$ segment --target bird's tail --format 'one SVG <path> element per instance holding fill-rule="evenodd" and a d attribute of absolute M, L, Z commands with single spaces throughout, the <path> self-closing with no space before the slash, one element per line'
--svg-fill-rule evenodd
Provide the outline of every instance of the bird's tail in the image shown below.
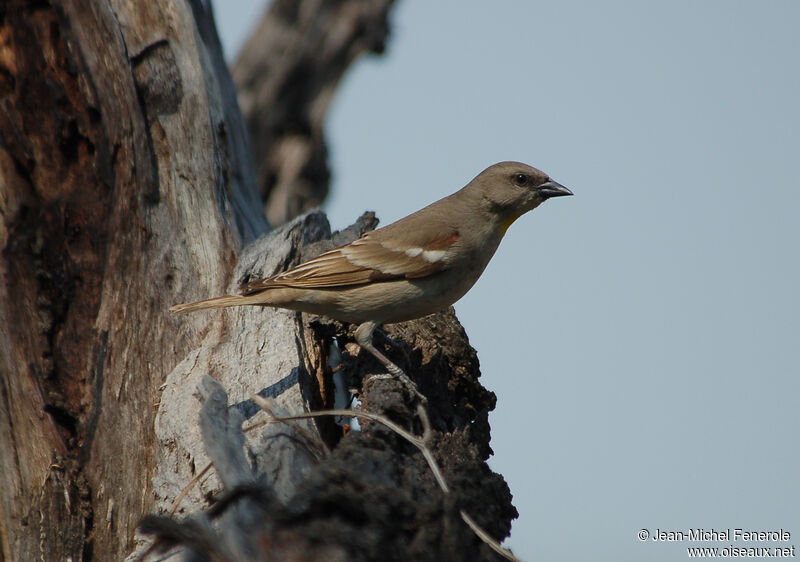
<path fill-rule="evenodd" d="M 195 302 L 179 304 L 172 306 L 169 310 L 174 313 L 187 313 L 202 310 L 256 304 L 263 304 L 264 300 L 263 297 L 257 299 L 255 295 L 229 295 Z"/>

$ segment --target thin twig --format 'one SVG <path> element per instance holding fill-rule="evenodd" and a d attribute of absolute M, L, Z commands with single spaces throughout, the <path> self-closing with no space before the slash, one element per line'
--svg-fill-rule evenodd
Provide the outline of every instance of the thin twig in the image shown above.
<path fill-rule="evenodd" d="M 330 454 L 330 450 L 325 443 L 314 437 L 303 425 L 292 423 L 290 424 L 286 423 L 308 442 L 303 446 L 309 453 L 313 457 L 318 461 Z M 258 406 L 268 414 L 273 419 L 281 417 L 274 412 L 274 400 L 267 398 L 259 397 Z M 270 422 L 270 419 L 265 422 L 257 422 L 242 431 L 246 433 Z M 316 450 L 312 451 L 312 444 Z"/>
<path fill-rule="evenodd" d="M 521 562 L 511 551 L 503 547 L 494 539 L 470 517 L 465 510 L 461 509 L 460 512 L 461 517 L 465 522 L 481 540 L 487 544 L 490 548 L 504 558 L 513 562 Z"/>
<path fill-rule="evenodd" d="M 176 512 L 180 504 L 189 492 L 206 473 L 210 470 L 213 465 L 209 463 L 194 477 L 190 481 L 182 491 L 178 497 L 175 501 L 170 511 L 170 516 L 173 516 Z"/>

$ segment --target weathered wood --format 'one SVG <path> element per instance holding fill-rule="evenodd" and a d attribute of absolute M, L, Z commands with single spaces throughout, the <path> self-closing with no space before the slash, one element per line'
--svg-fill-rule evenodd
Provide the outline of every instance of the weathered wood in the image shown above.
<path fill-rule="evenodd" d="M 295 312 L 259 307 L 244 307 L 218 311 L 202 312 L 184 318 L 204 325 L 203 337 L 186 357 L 166 378 L 156 421 L 157 455 L 154 483 L 158 509 L 169 511 L 182 489 L 210 461 L 198 424 L 201 406 L 195 396 L 205 376 L 210 375 L 220 382 L 230 396 L 233 408 L 239 410 L 249 424 L 263 418 L 250 396 L 258 393 L 276 400 L 277 405 L 290 411 L 305 411 L 324 407 L 322 369 L 320 363 L 326 354 L 312 338 L 304 339 L 308 319 Z M 297 261 L 301 254 L 297 249 L 331 235 L 324 214 L 317 212 L 303 216 L 261 238 L 247 247 L 241 255 L 228 292 L 235 292 L 242 278 L 270 275 Z M 311 461 L 302 449 L 284 447 L 279 440 L 267 440 L 262 444 L 249 444 L 251 458 L 262 458 L 277 474 L 270 480 L 280 496 L 286 498 L 294 492 L 293 483 L 302 479 Z M 216 472 L 209 473 L 183 502 L 179 513 L 191 513 L 208 506 L 207 497 L 219 492 L 222 488 Z M 315 423 L 305 423 L 308 432 L 317 434 Z M 349 235 L 354 239 L 362 232 L 353 230 Z"/>

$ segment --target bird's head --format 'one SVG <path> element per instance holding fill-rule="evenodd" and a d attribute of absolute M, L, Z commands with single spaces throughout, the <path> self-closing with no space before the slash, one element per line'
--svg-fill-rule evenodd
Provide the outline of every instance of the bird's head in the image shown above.
<path fill-rule="evenodd" d="M 489 167 L 473 179 L 465 189 L 473 191 L 481 198 L 483 206 L 499 217 L 503 231 L 508 228 L 513 221 L 523 214 L 533 209 L 551 197 L 574 195 L 569 189 L 553 180 L 545 173 L 528 165 L 517 162 L 502 162 Z"/>

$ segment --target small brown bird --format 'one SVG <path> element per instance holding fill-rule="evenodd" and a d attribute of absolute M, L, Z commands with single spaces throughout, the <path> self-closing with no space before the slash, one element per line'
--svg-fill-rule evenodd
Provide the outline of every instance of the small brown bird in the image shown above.
<path fill-rule="evenodd" d="M 571 191 L 539 170 L 518 162 L 502 162 L 487 168 L 459 191 L 389 225 L 368 233 L 351 243 L 325 253 L 283 273 L 243 285 L 240 294 L 172 306 L 170 310 L 177 313 L 244 305 L 270 306 L 316 314 L 359 325 L 355 333 L 358 344 L 375 356 L 392 374 L 405 377 L 401 370 L 372 345 L 372 335 L 378 325 L 410 320 L 440 311 L 460 299 L 475 283 L 494 254 L 508 227 L 518 218 L 551 197 L 572 195 Z"/>

